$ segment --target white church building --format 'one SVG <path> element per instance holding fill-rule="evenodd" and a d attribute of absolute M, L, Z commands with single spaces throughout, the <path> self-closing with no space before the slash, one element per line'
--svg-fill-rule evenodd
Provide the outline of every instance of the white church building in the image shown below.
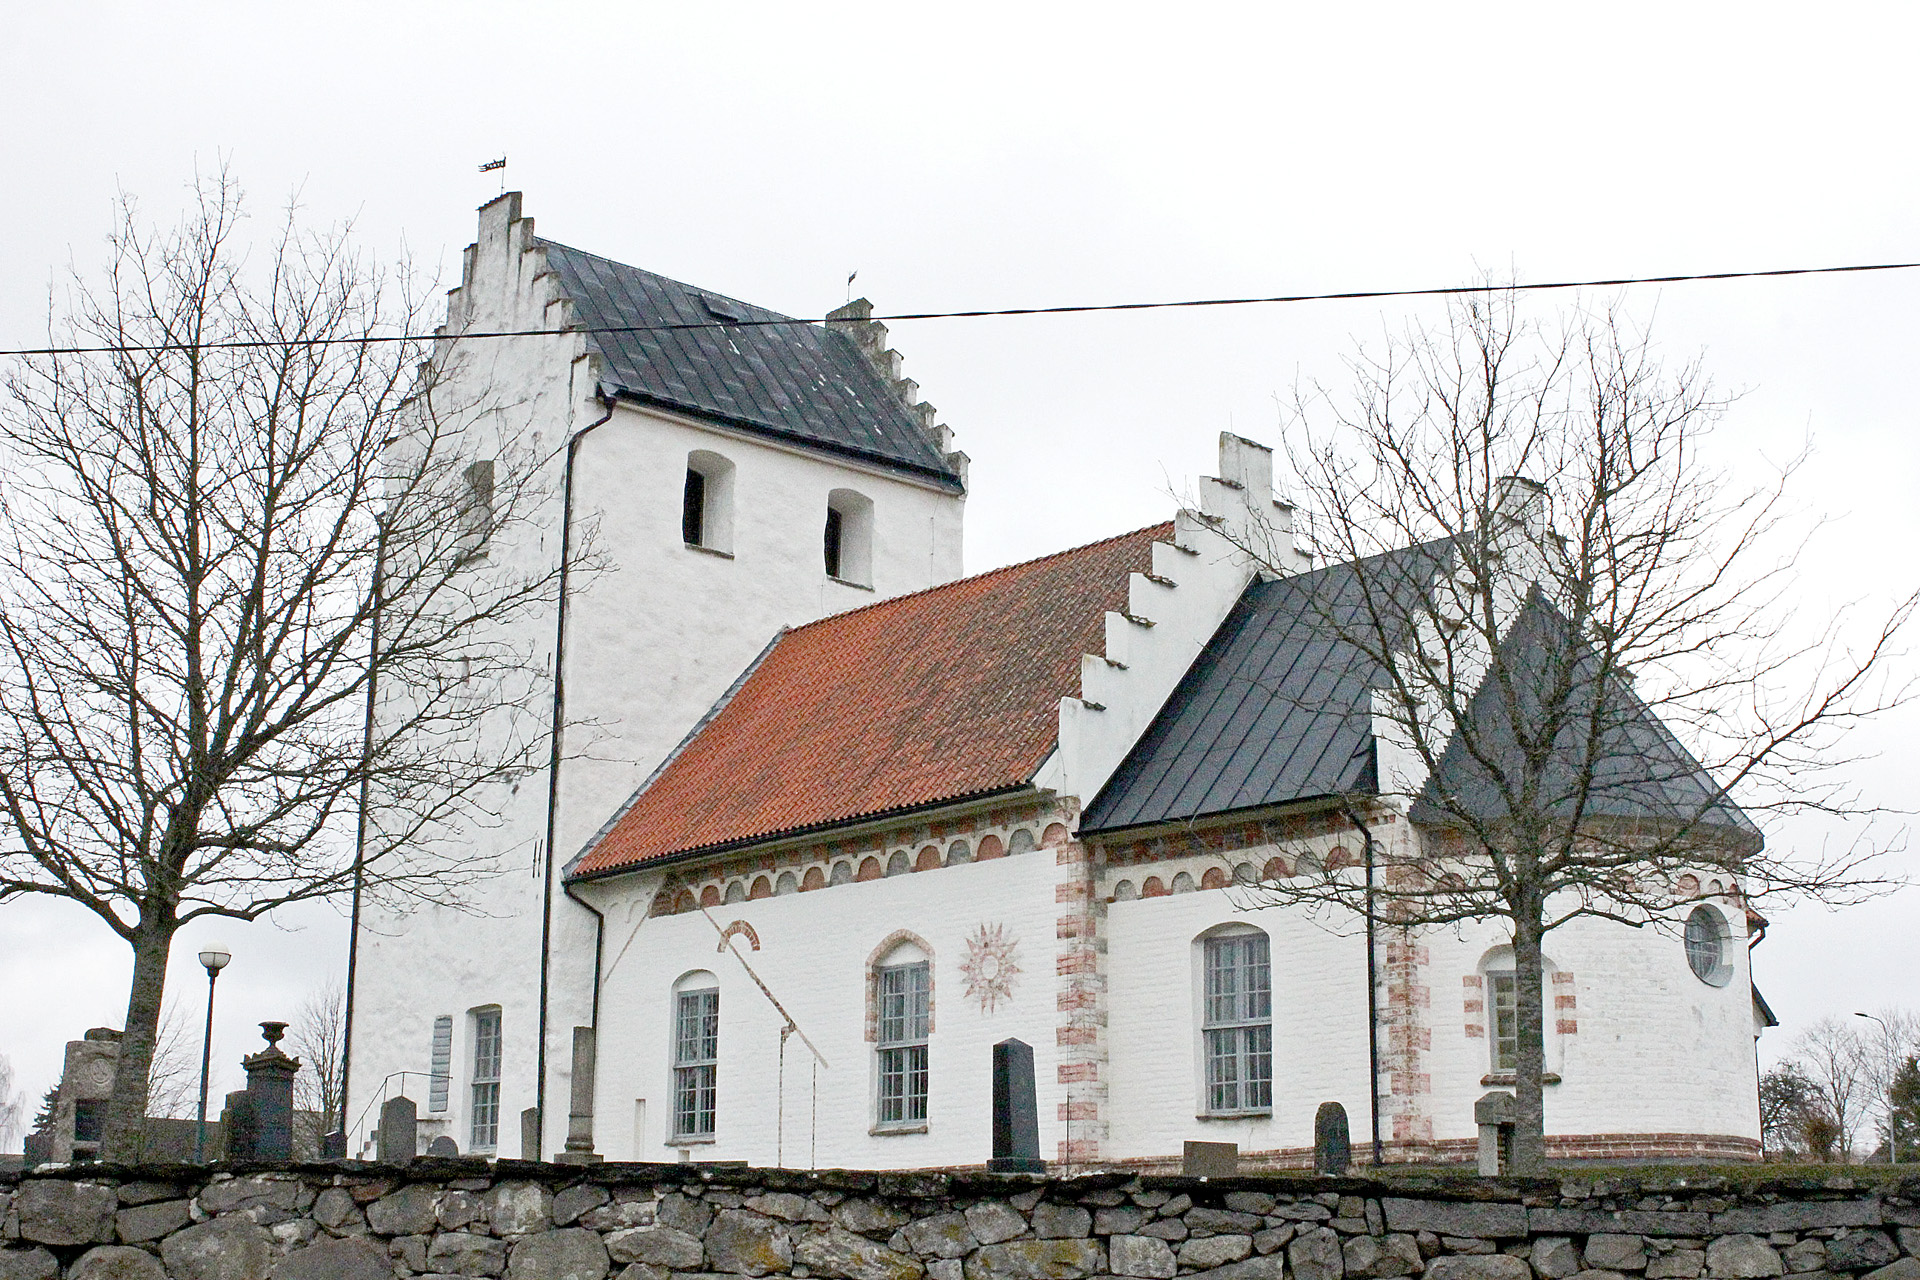
<path fill-rule="evenodd" d="M 1218 477 L 1202 481 L 1198 510 L 1027 563 L 961 577 L 967 466 L 861 301 L 811 325 L 538 238 L 513 193 L 486 205 L 443 331 L 568 330 L 474 344 L 461 374 L 512 388 L 513 409 L 476 428 L 476 457 L 530 445 L 552 505 L 539 535 L 498 554 L 552 563 L 589 527 L 606 568 L 568 589 L 541 639 L 564 743 L 556 770 L 533 773 L 498 797 L 499 824 L 474 833 L 476 910 L 367 911 L 356 926 L 349 1150 L 368 1150 L 381 1098 L 402 1092 L 420 1105 L 423 1142 L 446 1135 L 464 1152 L 553 1159 L 568 1139 L 577 1028 L 591 1028 L 591 1143 L 600 1158 L 880 1169 L 982 1166 L 990 1153 L 992 1045 L 1015 1037 L 1033 1047 L 1043 1156 L 1071 1169 L 1176 1166 L 1186 1140 L 1237 1143 L 1243 1167 L 1310 1165 L 1316 1107 L 1343 1104 L 1359 1156 L 1375 1134 L 1389 1161 L 1473 1160 L 1475 1099 L 1513 1080 L 1512 955 L 1494 924 L 1365 933 L 1262 899 L 1258 883 L 1357 860 L 1365 841 L 1419 841 L 1418 813 L 1379 794 L 1367 681 L 1337 670 L 1301 622 L 1348 565 L 1251 564 L 1236 533 L 1287 526 L 1264 447 L 1223 434 Z M 1756 1009 L 1747 965 L 1751 915 L 1734 884 L 1694 883 L 1668 932 L 1583 920 L 1550 934 L 1546 1114 L 1550 1157 L 1757 1159 Z"/>

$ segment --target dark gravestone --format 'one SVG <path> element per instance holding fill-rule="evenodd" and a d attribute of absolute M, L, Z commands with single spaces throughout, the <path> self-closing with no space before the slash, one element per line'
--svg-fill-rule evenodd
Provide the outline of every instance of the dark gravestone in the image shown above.
<path fill-rule="evenodd" d="M 993 1075 L 992 1156 L 988 1163 L 988 1171 L 1006 1173 L 1044 1173 L 1046 1166 L 1040 1158 L 1032 1047 L 1017 1039 L 1010 1039 L 993 1045 Z"/>
<path fill-rule="evenodd" d="M 53 1157 L 54 1134 L 48 1132 L 35 1132 L 25 1135 L 23 1151 L 25 1167 L 30 1169 L 51 1161 Z"/>
<path fill-rule="evenodd" d="M 1315 1125 L 1314 1167 L 1316 1173 L 1322 1175 L 1341 1176 L 1347 1173 L 1351 1164 L 1351 1148 L 1348 1118 L 1344 1108 L 1339 1102 L 1321 1103 L 1316 1112 Z"/>
<path fill-rule="evenodd" d="M 252 1097 L 255 1127 L 253 1158 L 281 1160 L 290 1159 L 293 1153 L 294 1080 L 302 1064 L 282 1051 L 277 1046 L 288 1024 L 269 1021 L 260 1023 L 267 1046 L 263 1051 L 243 1059 L 248 1081 L 247 1091 Z"/>
<path fill-rule="evenodd" d="M 257 1117 L 253 1097 L 248 1090 L 228 1092 L 220 1119 L 220 1128 L 224 1138 L 225 1158 L 230 1161 L 246 1161 L 258 1158 L 257 1147 Z"/>
<path fill-rule="evenodd" d="M 334 1130 L 323 1135 L 321 1141 L 320 1158 L 324 1160 L 345 1159 L 347 1151 L 347 1134 L 342 1130 Z"/>
<path fill-rule="evenodd" d="M 387 1100 L 381 1107 L 377 1146 L 377 1160 L 382 1163 L 403 1163 L 413 1160 L 418 1153 L 417 1138 L 417 1107 L 413 1100 L 404 1096 L 397 1096 Z"/>
<path fill-rule="evenodd" d="M 429 1157 L 442 1158 L 453 1158 L 459 1155 L 457 1144 L 450 1136 L 441 1135 L 434 1138 L 429 1142 L 426 1153 Z"/>
<path fill-rule="evenodd" d="M 1238 1143 L 1186 1141 L 1183 1147 L 1182 1175 L 1189 1177 L 1232 1177 L 1238 1174 Z"/>

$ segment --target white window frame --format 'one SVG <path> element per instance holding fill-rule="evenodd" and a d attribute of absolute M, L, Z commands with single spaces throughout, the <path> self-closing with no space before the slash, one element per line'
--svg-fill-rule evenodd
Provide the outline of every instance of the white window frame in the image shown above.
<path fill-rule="evenodd" d="M 502 1011 L 499 1006 L 485 1006 L 469 1011 L 471 1046 L 469 1100 L 469 1152 L 491 1152 L 497 1149 L 500 1118 L 501 1071 L 504 1053 Z"/>
<path fill-rule="evenodd" d="M 1215 932 L 1200 938 L 1199 966 L 1201 1113 L 1206 1116 L 1248 1116 L 1273 1114 L 1272 980 L 1271 943 L 1267 933 L 1250 927 Z"/>
<path fill-rule="evenodd" d="M 930 1039 L 932 996 L 931 963 L 924 958 L 875 967 L 876 1028 L 876 1130 L 922 1130 L 928 1123 L 930 1087 Z"/>
<path fill-rule="evenodd" d="M 450 1015 L 442 1015 L 435 1018 L 433 1024 L 430 1053 L 429 1094 L 428 1111 L 442 1114 L 448 1110 L 451 1078 L 454 1018 Z"/>
<path fill-rule="evenodd" d="M 670 1108 L 671 1142 L 678 1144 L 713 1142 L 717 1131 L 720 992 L 716 981 L 710 974 L 689 975 L 676 984 L 672 995 L 670 1032 L 672 1039 Z"/>
<path fill-rule="evenodd" d="M 1726 987 L 1733 976 L 1733 966 L 1730 961 L 1732 934 L 1727 918 L 1713 906 L 1700 903 L 1690 911 L 1682 925 L 1682 940 L 1685 957 L 1690 972 L 1702 983 L 1712 987 Z M 1704 952 L 1698 945 L 1696 929 L 1711 931 L 1714 948 L 1711 965 L 1703 964 Z"/>

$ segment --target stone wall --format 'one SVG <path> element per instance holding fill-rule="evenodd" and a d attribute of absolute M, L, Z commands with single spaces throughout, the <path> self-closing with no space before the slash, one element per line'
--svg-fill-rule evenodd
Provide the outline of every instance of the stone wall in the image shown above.
<path fill-rule="evenodd" d="M 1401 1175 L 1385 1180 L 1270 1177 L 1217 1180 L 1095 1175 L 1066 1181 L 989 1175 L 772 1171 L 695 1165 L 578 1167 L 481 1161 L 419 1161 L 404 1167 L 341 1163 L 231 1169 L 82 1167 L 0 1176 L 0 1280 L 387 1280 L 394 1277 L 504 1277 L 508 1280 L 721 1280 L 768 1276 L 813 1280 L 1072 1280 L 1095 1276 L 1179 1280 L 1537 1280 L 1920 1280 L 1920 1174 L 1802 1171 L 1806 1176 L 1702 1170 L 1520 1181 Z"/>

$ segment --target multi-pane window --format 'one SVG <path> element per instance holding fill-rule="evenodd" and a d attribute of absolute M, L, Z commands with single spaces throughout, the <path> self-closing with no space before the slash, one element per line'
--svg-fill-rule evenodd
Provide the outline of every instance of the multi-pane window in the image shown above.
<path fill-rule="evenodd" d="M 1730 971 L 1725 962 L 1725 937 L 1721 918 L 1710 908 L 1702 906 L 1695 909 L 1686 920 L 1684 930 L 1684 946 L 1690 968 L 1700 980 L 1711 985 L 1724 985 Z"/>
<path fill-rule="evenodd" d="M 1269 1110 L 1272 1105 L 1272 1043 L 1269 941 L 1264 933 L 1251 932 L 1208 938 L 1204 945 L 1203 1035 L 1206 1066 L 1206 1105 L 1211 1114 Z"/>
<path fill-rule="evenodd" d="M 493 1151 L 497 1145 L 500 1108 L 500 1084 L 502 1053 L 501 1011 L 497 1008 L 475 1010 L 472 1015 L 473 1040 L 470 1122 L 470 1149 L 476 1151 Z"/>
<path fill-rule="evenodd" d="M 1492 1018 L 1491 1053 L 1491 1070 L 1496 1073 L 1511 1073 L 1517 1069 L 1517 981 L 1513 971 L 1495 971 L 1486 974 Z"/>
<path fill-rule="evenodd" d="M 702 1138 L 714 1135 L 717 1094 L 717 1052 L 719 993 L 716 987 L 678 992 L 675 997 L 674 1074 L 674 1135 L 678 1138 Z"/>
<path fill-rule="evenodd" d="M 921 961 L 877 969 L 879 1098 L 878 1121 L 881 1126 L 925 1123 L 928 1113 L 928 1041 L 931 1018 L 931 991 L 930 964 Z"/>

